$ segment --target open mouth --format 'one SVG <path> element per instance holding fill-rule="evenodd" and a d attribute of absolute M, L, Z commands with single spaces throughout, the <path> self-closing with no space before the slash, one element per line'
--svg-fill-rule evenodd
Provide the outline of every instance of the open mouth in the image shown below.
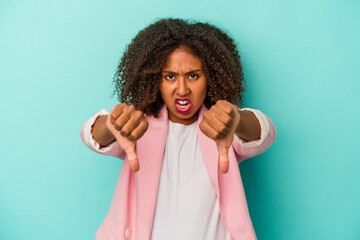
<path fill-rule="evenodd" d="M 191 103 L 189 99 L 176 99 L 175 102 L 177 111 L 180 113 L 185 114 L 189 112 L 191 108 Z"/>

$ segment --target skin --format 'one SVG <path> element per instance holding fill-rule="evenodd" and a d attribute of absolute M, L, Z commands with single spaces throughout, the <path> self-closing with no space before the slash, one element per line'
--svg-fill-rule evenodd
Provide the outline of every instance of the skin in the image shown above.
<path fill-rule="evenodd" d="M 201 60 L 187 49 L 183 47 L 179 47 L 170 54 L 163 69 L 160 87 L 160 91 L 163 99 L 168 109 L 169 119 L 173 122 L 188 125 L 194 123 L 198 118 L 198 112 L 206 96 L 207 82 L 202 66 Z M 220 100 L 208 110 L 204 114 L 203 119 L 199 126 L 202 132 L 207 136 L 215 141 L 220 155 L 219 160 L 219 164 L 221 172 L 226 173 L 229 165 L 227 152 L 233 141 L 234 134 L 246 141 L 250 141 L 259 139 L 261 130 L 257 118 L 250 112 L 237 109 L 234 105 L 224 100 Z M 132 170 L 138 171 L 140 166 L 135 151 L 135 143 L 146 131 L 148 127 L 148 123 L 141 111 L 138 111 L 123 103 L 115 106 L 111 111 L 109 117 L 106 115 L 99 117 L 94 124 L 93 129 L 93 138 L 102 146 L 106 146 L 115 140 L 117 140 L 128 156 L 129 163 Z M 191 103 L 190 111 L 186 113 L 182 113 L 177 110 L 175 100 L 176 98 L 189 99 Z"/>
<path fill-rule="evenodd" d="M 163 99 L 168 109 L 169 116 L 169 120 L 176 123 L 180 123 L 184 125 L 188 125 L 194 123 L 198 118 L 198 111 L 202 104 L 206 96 L 207 88 L 207 82 L 202 66 L 201 60 L 197 57 L 193 55 L 185 48 L 181 47 L 172 52 L 168 57 L 166 64 L 163 69 L 162 73 L 162 77 L 160 85 L 160 91 Z M 185 114 L 177 111 L 176 108 L 175 100 L 180 98 L 181 99 L 189 99 L 191 103 L 191 107 L 189 112 Z"/>

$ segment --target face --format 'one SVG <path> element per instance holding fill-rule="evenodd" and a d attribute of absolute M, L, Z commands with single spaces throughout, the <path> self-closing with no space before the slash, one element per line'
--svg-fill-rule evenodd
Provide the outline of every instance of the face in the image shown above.
<path fill-rule="evenodd" d="M 172 122 L 188 125 L 194 123 L 198 117 L 198 111 L 202 104 L 205 98 L 207 90 L 207 83 L 200 58 L 190 53 L 188 49 L 181 47 L 172 52 L 168 57 L 167 61 L 162 71 L 162 76 L 160 86 L 160 91 L 163 99 L 168 108 L 169 118 Z"/>

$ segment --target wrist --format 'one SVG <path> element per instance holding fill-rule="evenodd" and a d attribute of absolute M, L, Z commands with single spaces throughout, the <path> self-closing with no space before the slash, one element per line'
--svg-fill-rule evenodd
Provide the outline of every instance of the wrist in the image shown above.
<path fill-rule="evenodd" d="M 237 107 L 237 111 L 240 116 L 240 119 L 238 123 L 237 127 L 235 131 L 235 134 L 240 138 L 242 138 L 243 124 L 243 115 L 244 117 L 243 111 L 245 110 L 242 110 L 238 108 Z"/>
<path fill-rule="evenodd" d="M 93 136 L 95 140 L 99 143 L 101 147 L 104 147 L 108 145 L 115 140 L 115 136 L 113 134 L 108 128 L 106 124 L 107 119 L 108 115 L 103 115 L 98 117 L 93 126 Z"/>
<path fill-rule="evenodd" d="M 243 110 L 238 109 L 238 113 L 240 114 L 240 120 L 236 129 L 235 134 L 244 141 L 246 142 L 255 140 L 260 139 L 260 137 L 261 129 L 260 124 L 257 118 L 251 111 Z"/>

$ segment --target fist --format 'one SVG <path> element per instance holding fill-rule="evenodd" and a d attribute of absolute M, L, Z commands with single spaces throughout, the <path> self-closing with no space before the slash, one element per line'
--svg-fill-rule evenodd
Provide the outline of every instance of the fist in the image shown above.
<path fill-rule="evenodd" d="M 226 173 L 229 167 L 228 152 L 229 148 L 232 144 L 235 132 L 236 129 L 240 121 L 240 115 L 236 107 L 232 104 L 224 100 L 218 100 L 208 111 L 204 113 L 202 121 L 199 126 L 202 132 L 207 136 L 215 141 L 216 143 L 219 154 L 219 166 L 222 173 Z"/>
<path fill-rule="evenodd" d="M 135 144 L 137 139 L 141 138 L 146 131 L 148 127 L 148 121 L 144 118 L 144 114 L 140 111 L 135 110 L 134 108 L 124 103 L 115 106 L 111 111 L 107 119 L 106 126 L 115 137 L 120 146 L 124 149 L 131 169 L 135 172 L 139 170 L 139 164 L 138 159 L 135 152 Z"/>
<path fill-rule="evenodd" d="M 142 137 L 146 131 L 148 127 L 148 122 L 144 117 L 144 113 L 140 111 L 136 110 L 132 107 L 124 103 L 115 106 L 111 111 L 109 115 L 109 119 L 115 130 L 117 131 L 124 137 L 131 141 L 135 141 Z"/>

